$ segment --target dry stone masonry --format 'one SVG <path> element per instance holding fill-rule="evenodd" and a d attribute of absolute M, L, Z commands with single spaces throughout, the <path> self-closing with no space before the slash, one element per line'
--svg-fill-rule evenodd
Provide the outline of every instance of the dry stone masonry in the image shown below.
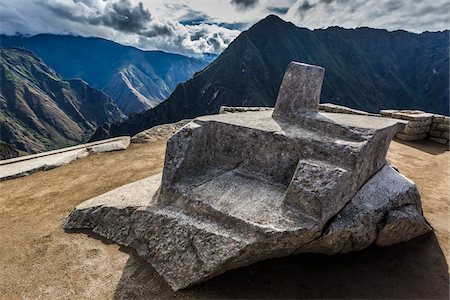
<path fill-rule="evenodd" d="M 320 94 L 324 73 L 323 68 L 292 62 L 286 72 L 274 110 L 254 111 L 231 113 L 200 117 L 187 124 L 168 140 L 163 173 L 122 187 L 82 203 L 64 221 L 64 229 L 88 229 L 119 244 L 134 248 L 140 256 L 147 260 L 175 291 L 208 279 L 229 270 L 269 258 L 307 252 L 314 252 L 331 254 L 359 250 L 373 244 L 387 246 L 414 238 L 429 231 L 430 227 L 422 215 L 420 196 L 413 182 L 401 175 L 386 162 L 386 153 L 397 126 L 396 120 L 378 117 L 318 112 Z"/>
<path fill-rule="evenodd" d="M 433 114 L 427 113 L 421 111 L 411 110 L 383 110 L 379 112 L 382 116 L 399 119 L 405 120 L 409 121 L 402 132 L 396 134 L 396 137 L 402 140 L 410 141 L 414 141 L 423 139 L 427 137 L 430 130 L 433 118 Z"/>
<path fill-rule="evenodd" d="M 440 115 L 435 114 L 433 117 L 429 134 L 430 135 L 429 139 L 433 141 L 441 144 L 445 144 L 449 145 L 449 141 L 450 121 L 450 117 L 446 116 Z"/>
<path fill-rule="evenodd" d="M 433 114 L 415 110 L 382 110 L 380 114 L 385 117 L 406 120 L 407 123 L 404 129 L 396 134 L 396 138 L 407 141 L 415 141 L 424 139 L 428 137 L 431 140 L 440 144 L 449 145 L 450 117 L 441 115 Z"/>
<path fill-rule="evenodd" d="M 355 114 L 358 115 L 375 116 L 379 116 L 379 115 L 359 110 L 358 110 L 343 106 L 330 103 L 321 103 L 323 104 L 319 104 L 319 110 L 321 111 L 335 113 Z"/>

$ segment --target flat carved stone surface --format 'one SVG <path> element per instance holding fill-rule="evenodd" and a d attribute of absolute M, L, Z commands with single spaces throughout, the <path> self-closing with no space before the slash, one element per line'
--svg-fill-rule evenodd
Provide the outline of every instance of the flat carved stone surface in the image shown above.
<path fill-rule="evenodd" d="M 277 106 L 274 111 L 256 111 L 200 117 L 183 127 L 168 140 L 163 173 L 123 187 L 85 202 L 76 208 L 65 220 L 64 229 L 89 229 L 120 244 L 134 248 L 140 256 L 147 260 L 175 291 L 208 279 L 226 271 L 272 257 L 279 257 L 301 252 L 338 253 L 363 249 L 372 244 L 387 246 L 415 237 L 431 230 L 421 211 L 420 196 L 414 184 L 389 166 L 385 158 L 389 144 L 397 129 L 396 120 L 367 116 L 316 112 L 324 69 L 298 64 L 290 64 L 278 100 L 286 102 Z M 289 117 L 276 117 L 276 113 L 285 110 L 292 95 L 295 108 Z M 301 91 L 306 86 L 309 92 Z"/>

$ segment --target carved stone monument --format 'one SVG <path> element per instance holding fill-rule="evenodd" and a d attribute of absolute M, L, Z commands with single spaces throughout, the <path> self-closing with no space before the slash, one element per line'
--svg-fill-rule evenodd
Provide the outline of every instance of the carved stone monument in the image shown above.
<path fill-rule="evenodd" d="M 367 116 L 332 113 L 319 113 L 318 108 L 324 72 L 323 68 L 293 62 L 288 66 L 274 110 L 225 114 L 199 117 L 185 126 L 168 140 L 163 173 L 125 186 L 82 203 L 64 221 L 64 229 L 90 229 L 96 233 L 120 244 L 136 249 L 137 253 L 149 262 L 175 291 L 208 279 L 226 271 L 272 257 L 280 257 L 302 252 L 339 253 L 362 249 L 372 244 L 386 246 L 411 239 L 431 229 L 422 214 L 420 196 L 414 184 L 387 164 L 385 157 L 391 140 L 396 131 L 396 120 Z"/>

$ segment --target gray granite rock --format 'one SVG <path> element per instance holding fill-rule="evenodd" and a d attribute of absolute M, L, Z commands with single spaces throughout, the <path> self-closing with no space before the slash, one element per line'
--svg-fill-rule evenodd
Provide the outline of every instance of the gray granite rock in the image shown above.
<path fill-rule="evenodd" d="M 232 113 L 248 112 L 255 111 L 269 111 L 273 110 L 273 107 L 241 107 L 221 106 L 219 110 L 219 114 Z"/>
<path fill-rule="evenodd" d="M 414 135 L 410 135 L 401 133 L 397 133 L 395 137 L 401 140 L 408 141 L 415 141 L 425 139 L 427 137 L 427 133 L 425 133 Z"/>
<path fill-rule="evenodd" d="M 430 140 L 437 143 L 441 144 L 445 144 L 443 145 L 447 144 L 448 140 L 449 139 L 442 138 L 430 137 Z"/>
<path fill-rule="evenodd" d="M 325 70 L 321 67 L 295 62 L 291 62 L 287 68 L 280 88 L 273 115 L 275 119 L 279 118 L 288 119 L 298 115 L 299 113 L 312 112 L 317 112 L 318 110 L 321 91 Z"/>
<path fill-rule="evenodd" d="M 391 119 L 368 116 L 317 112 L 324 69 L 300 64 L 289 64 L 275 111 L 255 111 L 199 117 L 182 128 L 168 140 L 163 173 L 160 177 L 152 177 L 115 190 L 81 204 L 64 221 L 64 229 L 89 229 L 120 244 L 134 248 L 176 290 L 201 282 L 226 271 L 272 257 L 279 257 L 301 252 L 337 253 L 358 250 L 373 244 L 385 246 L 418 236 L 430 229 L 422 215 L 419 195 L 413 183 L 388 166 L 385 157 L 390 142 L 397 130 L 397 122 Z"/>
<path fill-rule="evenodd" d="M 138 133 L 131 138 L 131 143 L 149 143 L 167 139 L 175 133 L 181 128 L 192 120 L 182 120 L 175 123 L 159 125 Z"/>
<path fill-rule="evenodd" d="M 340 253 L 364 249 L 374 243 L 380 246 L 387 246 L 416 237 L 431 230 L 422 214 L 420 196 L 414 184 L 396 171 L 389 165 L 386 165 L 378 172 L 362 187 L 351 201 L 335 216 L 329 222 L 328 226 L 324 227 L 321 237 L 300 248 L 297 252 L 310 252 L 331 254 Z"/>

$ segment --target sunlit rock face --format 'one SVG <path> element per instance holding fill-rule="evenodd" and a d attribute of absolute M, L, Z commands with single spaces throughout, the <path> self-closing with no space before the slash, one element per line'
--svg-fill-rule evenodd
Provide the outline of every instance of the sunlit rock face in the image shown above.
<path fill-rule="evenodd" d="M 359 250 L 372 244 L 387 246 L 416 237 L 430 230 L 421 210 L 420 196 L 414 184 L 387 164 L 386 154 L 397 125 L 396 120 L 367 116 L 317 112 L 324 73 L 323 68 L 293 62 L 288 66 L 274 110 L 252 111 L 200 117 L 189 123 L 168 140 L 163 173 L 117 189 L 81 204 L 64 221 L 64 229 L 87 228 L 122 245 L 132 247 L 155 268 L 175 291 L 208 279 L 226 271 L 269 258 L 289 255 L 302 252 L 337 253 Z"/>

